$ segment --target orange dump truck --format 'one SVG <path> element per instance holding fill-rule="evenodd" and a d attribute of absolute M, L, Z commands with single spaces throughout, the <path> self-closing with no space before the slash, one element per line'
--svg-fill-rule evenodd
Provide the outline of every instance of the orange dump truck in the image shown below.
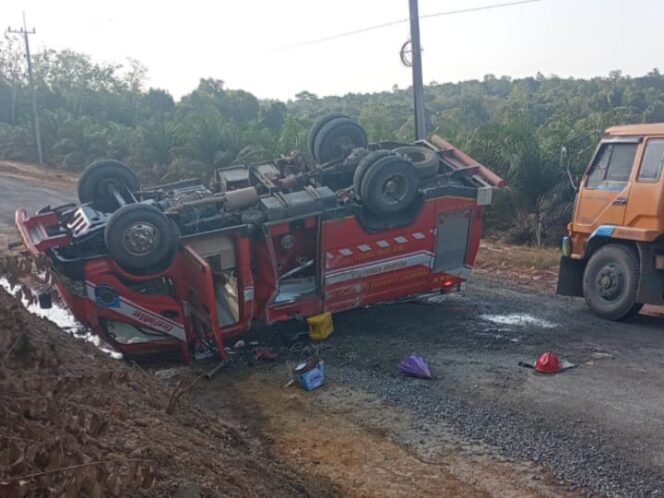
<path fill-rule="evenodd" d="M 625 319 L 636 314 L 644 304 L 664 304 L 664 182 L 662 175 L 664 160 L 664 124 L 643 124 L 614 127 L 606 130 L 579 185 L 572 222 L 568 226 L 568 236 L 564 237 L 557 293 L 562 295 L 583 296 L 591 310 L 598 316 L 613 320 Z"/>

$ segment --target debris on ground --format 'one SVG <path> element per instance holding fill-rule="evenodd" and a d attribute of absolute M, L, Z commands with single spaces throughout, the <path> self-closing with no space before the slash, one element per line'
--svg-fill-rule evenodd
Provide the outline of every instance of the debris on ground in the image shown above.
<path fill-rule="evenodd" d="M 310 391 L 314 390 L 324 385 L 326 381 L 325 376 L 325 368 L 324 361 L 317 357 L 314 357 L 297 365 L 292 371 L 292 376 L 304 390 Z"/>
<path fill-rule="evenodd" d="M 174 367 L 173 368 L 169 368 L 157 370 L 153 373 L 155 377 L 160 380 L 167 380 L 175 377 L 179 375 L 180 368 Z"/>
<path fill-rule="evenodd" d="M 329 485 L 298 475 L 275 460 L 265 443 L 238 422 L 231 423 L 237 409 L 230 406 L 224 411 L 216 410 L 212 415 L 188 400 L 196 379 L 184 377 L 175 390 L 148 372 L 109 357 L 87 342 L 77 340 L 47 321 L 30 314 L 13 298 L 0 289 L 0 487 L 0 497 L 49 496 L 113 496 L 156 497 L 173 496 L 186 482 L 200 490 L 203 497 L 332 496 Z"/>
<path fill-rule="evenodd" d="M 535 369 L 538 373 L 549 374 L 555 374 L 567 369 L 576 367 L 576 365 L 564 359 L 559 359 L 555 353 L 551 352 L 545 352 L 533 361 L 520 361 L 519 366 Z"/>
<path fill-rule="evenodd" d="M 254 349 L 254 357 L 256 360 L 269 361 L 275 361 L 278 355 L 277 353 L 269 348 L 265 347 L 258 347 Z"/>
<path fill-rule="evenodd" d="M 313 340 L 320 341 L 328 339 L 334 330 L 332 315 L 329 311 L 324 313 L 307 318 L 307 322 L 309 326 L 309 338 Z"/>
<path fill-rule="evenodd" d="M 432 377 L 429 366 L 425 359 L 420 356 L 412 354 L 402 360 L 399 365 L 399 369 L 401 373 L 407 376 L 423 379 L 431 379 Z"/>

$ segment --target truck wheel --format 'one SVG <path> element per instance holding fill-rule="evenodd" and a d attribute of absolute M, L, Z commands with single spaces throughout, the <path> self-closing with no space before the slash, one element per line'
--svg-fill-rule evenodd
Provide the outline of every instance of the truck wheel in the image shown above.
<path fill-rule="evenodd" d="M 340 118 L 350 119 L 349 116 L 342 113 L 331 113 L 321 117 L 315 121 L 310 130 L 308 136 L 308 145 L 309 151 L 313 157 L 314 155 L 314 145 L 317 135 L 321 129 L 325 125 L 332 120 Z"/>
<path fill-rule="evenodd" d="M 620 244 L 611 244 L 603 247 L 593 254 L 586 266 L 583 277 L 583 293 L 587 304 L 593 313 L 602 318 L 613 320 L 622 320 L 637 314 L 643 305 L 636 302 L 636 298 L 639 280 L 639 266 L 638 257 L 634 249 Z"/>
<path fill-rule="evenodd" d="M 417 171 L 418 177 L 423 178 L 427 178 L 436 175 L 439 169 L 440 163 L 440 159 L 436 152 L 426 147 L 414 145 L 415 146 L 405 146 L 394 149 L 395 152 L 404 156 L 410 160 Z"/>
<path fill-rule="evenodd" d="M 363 158 L 359 163 L 354 173 L 353 180 L 353 187 L 356 198 L 361 200 L 361 186 L 362 180 L 368 169 L 372 164 L 381 158 L 394 155 L 390 150 L 381 149 L 370 153 Z"/>
<path fill-rule="evenodd" d="M 385 216 L 395 214 L 405 210 L 410 206 L 417 196 L 418 177 L 415 168 L 408 159 L 394 155 L 390 155 L 376 161 L 369 167 L 362 180 L 360 189 L 362 201 L 369 210 L 379 216 Z"/>
<path fill-rule="evenodd" d="M 78 185 L 78 195 L 80 203 L 93 203 L 94 208 L 104 211 L 111 211 L 120 206 L 112 193 L 113 188 L 120 193 L 128 191 L 137 192 L 140 188 L 138 179 L 134 172 L 126 165 L 119 161 L 111 159 L 103 159 L 94 162 L 87 166 L 79 178 Z"/>
<path fill-rule="evenodd" d="M 330 120 L 320 128 L 315 138 L 312 154 L 315 160 L 319 163 L 326 163 L 335 160 L 343 161 L 351 152 L 354 148 L 366 148 L 368 144 L 366 133 L 355 121 L 349 118 L 341 117 Z"/>
<path fill-rule="evenodd" d="M 157 273 L 163 271 L 169 267 L 175 258 L 178 240 L 177 231 L 166 216 L 155 207 L 143 204 L 130 204 L 121 208 L 112 215 L 105 229 L 104 238 L 110 257 L 126 270 L 133 273 L 144 274 Z"/>

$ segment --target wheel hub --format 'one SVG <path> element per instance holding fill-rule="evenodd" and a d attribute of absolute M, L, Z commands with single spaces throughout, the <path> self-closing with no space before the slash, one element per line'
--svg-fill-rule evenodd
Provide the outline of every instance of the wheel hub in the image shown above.
<path fill-rule="evenodd" d="M 355 146 L 353 141 L 351 137 L 343 136 L 334 142 L 333 148 L 338 158 L 342 159 L 346 157 Z"/>
<path fill-rule="evenodd" d="M 601 269 L 597 276 L 596 287 L 600 295 L 607 300 L 614 300 L 621 294 L 624 288 L 624 277 L 621 271 L 613 265 L 607 265 Z"/>
<path fill-rule="evenodd" d="M 146 222 L 138 222 L 129 226 L 123 233 L 123 246 L 126 251 L 137 256 L 142 256 L 150 253 L 159 245 L 160 239 L 158 231 L 156 227 L 150 223 Z"/>
<path fill-rule="evenodd" d="M 393 204 L 399 203 L 406 196 L 406 181 L 401 175 L 395 175 L 386 179 L 382 186 L 381 193 L 386 202 Z"/>

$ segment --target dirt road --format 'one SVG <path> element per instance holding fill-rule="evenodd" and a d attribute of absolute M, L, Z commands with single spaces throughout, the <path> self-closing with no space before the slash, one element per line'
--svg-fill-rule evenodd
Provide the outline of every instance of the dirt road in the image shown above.
<path fill-rule="evenodd" d="M 333 483 L 344 496 L 402 496 L 416 492 L 421 496 L 508 497 L 583 496 L 641 497 L 664 496 L 664 336 L 662 319 L 640 316 L 628 323 L 603 322 L 590 314 L 582 301 L 556 297 L 539 282 L 514 285 L 507 271 L 494 280 L 491 272 L 480 271 L 459 295 L 373 307 L 335 315 L 336 331 L 331 339 L 317 346 L 327 365 L 328 386 L 310 393 L 282 386 L 286 379 L 286 361 L 295 362 L 310 353 L 308 343 L 289 344 L 275 329 L 255 333 L 255 339 L 278 350 L 280 358 L 273 364 L 253 362 L 249 348 L 235 349 L 231 366 L 209 383 L 200 384 L 187 397 L 207 412 L 235 413 L 236 422 L 266 437 L 277 459 L 302 473 Z M 556 376 L 542 376 L 517 365 L 520 360 L 529 360 L 550 349 L 579 366 Z M 426 381 L 403 378 L 395 367 L 403 356 L 415 352 L 428 358 L 435 379 Z M 21 183 L 7 183 L 8 197 L 0 191 L 0 214 L 14 210 L 14 203 L 28 198 L 30 189 Z M 43 197 L 37 207 L 52 201 Z"/>
<path fill-rule="evenodd" d="M 26 179 L 0 174 L 0 223 L 10 225 L 14 223 L 14 213 L 17 208 L 21 207 L 26 208 L 29 212 L 33 212 L 49 204 L 53 206 L 61 205 L 75 200 L 75 194 L 52 186 L 45 186 L 37 184 L 31 179 Z"/>

